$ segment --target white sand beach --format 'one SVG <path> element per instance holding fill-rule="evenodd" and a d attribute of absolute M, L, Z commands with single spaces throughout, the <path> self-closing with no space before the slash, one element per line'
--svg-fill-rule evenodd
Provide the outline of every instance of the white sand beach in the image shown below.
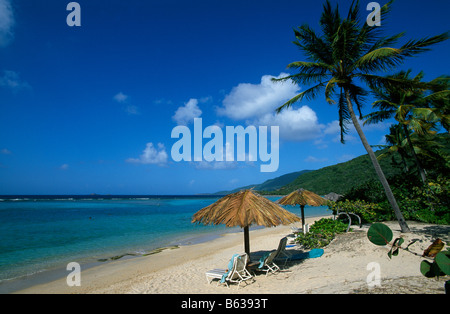
<path fill-rule="evenodd" d="M 225 294 L 285 294 L 310 293 L 314 294 L 391 293 L 443 294 L 446 277 L 439 280 L 426 278 L 421 275 L 419 268 L 422 258 L 402 251 L 390 260 L 387 255 L 389 248 L 376 246 L 369 242 L 366 235 L 368 226 L 359 227 L 355 226 L 353 232 L 339 235 L 324 249 L 324 254 L 320 257 L 292 263 L 276 274 L 258 275 L 248 284 L 242 284 L 238 290 L 235 285 L 228 288 L 224 285 L 217 286 L 215 282 L 208 284 L 204 272 L 214 268 L 226 268 L 229 260 L 233 254 L 243 252 L 243 233 L 226 234 L 217 239 L 208 242 L 185 246 L 175 249 L 168 249 L 153 255 L 115 261 L 85 270 L 81 269 L 81 287 L 68 287 L 65 278 L 50 283 L 39 285 L 17 292 L 30 294 L 39 293 L 50 294 L 54 293 L 73 294 Z M 405 243 L 412 239 L 419 239 L 423 242 L 416 242 L 410 250 L 421 254 L 437 236 L 446 241 L 450 231 L 450 226 L 441 226 L 412 222 L 408 222 L 412 232 L 404 235 Z M 291 225 L 255 230 L 250 232 L 250 247 L 252 252 L 275 250 L 281 238 L 291 233 Z M 366 267 L 372 262 L 379 263 L 381 277 L 380 286 L 368 287 L 367 278 L 373 270 Z M 387 222 L 394 232 L 394 237 L 401 235 L 397 222 Z M 320 217 L 306 219 L 310 225 Z"/>

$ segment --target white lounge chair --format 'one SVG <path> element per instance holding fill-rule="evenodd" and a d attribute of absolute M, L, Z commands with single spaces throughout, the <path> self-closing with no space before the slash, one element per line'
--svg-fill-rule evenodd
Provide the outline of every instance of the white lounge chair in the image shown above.
<path fill-rule="evenodd" d="M 270 253 L 262 257 L 259 264 L 254 265 L 253 269 L 251 270 L 266 272 L 265 276 L 267 276 L 269 272 L 274 273 L 280 270 L 279 266 L 276 265 L 273 261 L 277 253 L 276 249 Z"/>
<path fill-rule="evenodd" d="M 274 260 L 277 260 L 284 261 L 284 266 L 290 260 L 291 256 L 291 254 L 286 251 L 287 237 L 283 237 L 280 241 L 277 249 L 275 252 Z"/>
<path fill-rule="evenodd" d="M 206 272 L 206 278 L 209 284 L 215 279 L 219 279 L 217 285 L 224 283 L 228 287 L 228 283 L 238 283 L 237 289 L 239 287 L 241 282 L 245 281 L 249 279 L 253 278 L 246 268 L 248 257 L 249 256 L 245 253 L 233 255 L 229 263 L 227 270 L 223 269 L 214 269 Z"/>

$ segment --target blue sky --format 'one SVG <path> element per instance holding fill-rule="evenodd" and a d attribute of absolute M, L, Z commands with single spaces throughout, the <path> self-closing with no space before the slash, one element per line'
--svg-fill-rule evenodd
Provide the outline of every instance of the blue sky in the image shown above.
<path fill-rule="evenodd" d="M 261 182 L 294 171 L 319 168 L 345 161 L 366 153 L 354 131 L 349 132 L 345 146 L 338 141 L 339 132 L 336 126 L 337 108 L 326 103 L 324 97 L 295 105 L 293 109 L 277 117 L 272 110 L 306 87 L 287 84 L 272 85 L 269 78 L 288 73 L 285 65 L 305 58 L 292 42 L 294 38 L 292 29 L 306 22 L 317 31 L 323 1 L 289 0 L 265 1 L 208 0 L 108 1 L 93 0 L 78 1 L 81 9 L 81 27 L 69 27 L 66 22 L 68 1 L 0 0 L 0 194 L 192 194 L 224 190 Z M 171 138 L 172 129 L 180 124 L 193 129 L 192 118 L 201 118 L 204 126 L 216 125 L 225 132 L 225 126 L 280 125 L 279 167 L 277 172 L 260 172 L 260 162 L 175 162 L 171 156 L 171 147 L 178 140 Z M 386 35 L 407 31 L 403 41 L 439 34 L 449 29 L 450 2 L 446 0 L 419 1 L 399 0 L 394 3 L 392 12 L 382 27 Z M 435 46 L 433 50 L 403 63 L 401 69 L 425 70 L 427 80 L 449 72 L 449 41 Z M 381 144 L 390 124 L 385 123 L 364 128 L 369 141 L 372 145 Z M 338 1 L 344 15 L 351 1 Z M 366 16 L 365 6 L 371 1 L 361 1 L 361 12 Z M 370 111 L 370 100 L 365 107 L 364 114 Z"/>

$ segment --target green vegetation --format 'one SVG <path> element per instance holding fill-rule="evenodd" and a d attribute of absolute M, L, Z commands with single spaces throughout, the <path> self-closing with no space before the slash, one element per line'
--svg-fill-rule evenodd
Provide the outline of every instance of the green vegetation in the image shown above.
<path fill-rule="evenodd" d="M 376 245 L 381 246 L 390 245 L 391 248 L 387 255 L 390 259 L 394 256 L 398 255 L 400 250 L 428 259 L 429 260 L 423 260 L 420 264 L 420 272 L 426 277 L 431 278 L 450 275 L 450 249 L 447 247 L 446 251 L 442 251 L 445 245 L 443 241 L 439 239 L 437 239 L 424 251 L 422 255 L 413 252 L 408 249 L 417 241 L 415 240 L 411 241 L 406 247 L 403 247 L 404 239 L 401 237 L 397 238 L 391 243 L 393 236 L 392 230 L 387 226 L 381 223 L 375 223 L 368 229 L 367 236 L 369 241 Z M 445 284 L 448 285 L 449 281 Z"/>
<path fill-rule="evenodd" d="M 308 249 L 320 248 L 329 244 L 334 238 L 336 234 L 345 232 L 347 228 L 346 224 L 338 220 L 334 220 L 329 218 L 322 218 L 314 223 L 311 227 L 308 233 L 305 234 L 301 233 L 297 235 L 296 242 Z"/>

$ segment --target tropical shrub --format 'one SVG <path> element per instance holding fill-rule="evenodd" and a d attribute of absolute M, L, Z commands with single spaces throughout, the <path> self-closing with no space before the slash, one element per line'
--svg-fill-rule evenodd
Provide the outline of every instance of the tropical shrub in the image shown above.
<path fill-rule="evenodd" d="M 354 213 L 358 215 L 361 219 L 363 223 L 380 221 L 389 220 L 393 219 L 393 212 L 390 211 L 388 205 L 386 204 L 367 203 L 367 202 L 360 200 L 350 201 L 352 200 L 347 200 L 343 201 L 339 201 L 334 203 L 330 202 L 328 205 L 335 215 L 339 211 L 341 212 Z"/>
<path fill-rule="evenodd" d="M 386 197 L 382 186 L 380 182 L 375 180 L 369 180 L 358 185 L 351 188 L 347 193 L 343 195 L 342 199 L 355 200 L 359 200 L 364 201 L 370 203 L 378 203 L 386 201 Z"/>
<path fill-rule="evenodd" d="M 399 205 L 405 216 L 405 219 L 415 220 L 428 223 L 441 224 L 450 224 L 450 180 L 443 177 L 439 177 L 434 181 L 429 180 L 427 185 L 408 186 L 405 184 L 395 189 L 395 193 L 398 195 Z"/>
<path fill-rule="evenodd" d="M 308 249 L 320 248 L 325 246 L 329 244 L 334 238 L 337 233 L 341 233 L 345 232 L 347 228 L 346 224 L 338 220 L 334 220 L 329 218 L 322 218 L 314 223 L 306 234 L 301 233 L 297 236 L 296 241 L 301 245 Z"/>

